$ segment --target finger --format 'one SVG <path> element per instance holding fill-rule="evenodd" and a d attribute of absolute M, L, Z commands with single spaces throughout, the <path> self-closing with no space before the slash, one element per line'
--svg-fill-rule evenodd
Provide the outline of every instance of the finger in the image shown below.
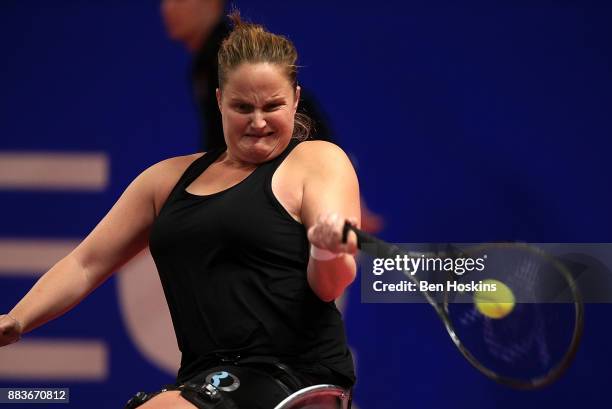
<path fill-rule="evenodd" d="M 348 235 L 347 236 L 347 241 L 341 245 L 341 251 L 348 254 L 354 255 L 357 253 L 358 249 L 358 240 L 357 236 L 353 231 L 349 231 Z"/>
<path fill-rule="evenodd" d="M 333 233 L 334 225 L 334 221 L 335 217 L 334 214 L 330 213 L 325 217 L 324 222 L 321 229 L 323 235 L 327 238 Z"/>
<path fill-rule="evenodd" d="M 341 249 L 344 253 L 343 248 L 345 243 L 343 243 L 343 241 L 344 219 L 339 217 L 338 217 L 335 223 L 333 231 L 333 241 L 334 245 L 337 249 Z"/>
<path fill-rule="evenodd" d="M 347 238 L 347 242 L 346 246 L 347 248 L 347 253 L 352 254 L 356 254 L 358 249 L 358 238 L 355 232 L 354 231 L 350 231 Z"/>
<path fill-rule="evenodd" d="M 312 240 L 314 233 L 315 225 L 309 227 L 307 231 L 307 236 L 309 240 L 309 241 L 313 241 Z"/>
<path fill-rule="evenodd" d="M 308 230 L 307 235 L 308 241 L 314 245 L 314 244 L 318 243 L 318 241 L 316 225 L 312 225 Z"/>
<path fill-rule="evenodd" d="M 307 237 L 311 245 L 324 249 L 328 248 L 326 237 L 326 231 L 324 223 L 317 223 L 309 228 L 307 232 Z"/>
<path fill-rule="evenodd" d="M 323 248 L 329 249 L 333 249 L 333 237 L 334 213 L 326 213 L 322 219 L 322 223 L 318 227 L 316 236 L 319 242 Z"/>
<path fill-rule="evenodd" d="M 334 224 L 334 230 L 335 232 L 340 234 L 341 237 L 341 235 L 344 224 L 344 218 L 340 217 L 340 215 L 336 214 L 335 213 Z"/>

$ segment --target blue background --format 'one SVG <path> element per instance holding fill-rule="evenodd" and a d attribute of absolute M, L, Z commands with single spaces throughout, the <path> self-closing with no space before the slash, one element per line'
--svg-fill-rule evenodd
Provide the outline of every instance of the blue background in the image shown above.
<path fill-rule="evenodd" d="M 398 242 L 523 240 L 535 242 L 612 242 L 611 146 L 612 128 L 612 7 L 606 2 L 570 1 L 421 1 L 351 2 L 259 0 L 235 2 L 245 16 L 293 39 L 301 54 L 301 82 L 315 94 L 330 117 L 337 139 L 357 160 L 362 191 L 371 208 L 386 217 L 385 239 Z M 0 191 L 0 237 L 85 237 L 138 172 L 164 158 L 197 150 L 198 124 L 188 82 L 189 55 L 165 37 L 157 1 L 4 0 L 0 6 L 0 150 L 106 151 L 111 159 L 110 187 L 101 193 L 67 193 Z M 498 386 L 472 369 L 454 348 L 433 310 L 426 305 L 360 304 L 358 282 L 352 286 L 345 314 L 349 339 L 358 356 L 357 403 L 362 409 L 424 407 L 488 408 L 605 406 L 611 382 L 612 337 L 607 329 L 611 305 L 587 305 L 585 337 L 573 366 L 559 382 L 542 391 L 520 392 Z M 172 379 L 140 358 L 121 324 L 113 279 L 109 281 L 74 311 L 30 335 L 103 338 L 110 344 L 110 377 L 106 382 L 69 384 L 73 407 L 118 408 L 137 390 L 155 390 Z M 28 279 L 1 280 L 0 311 L 9 310 L 33 283 Z"/>

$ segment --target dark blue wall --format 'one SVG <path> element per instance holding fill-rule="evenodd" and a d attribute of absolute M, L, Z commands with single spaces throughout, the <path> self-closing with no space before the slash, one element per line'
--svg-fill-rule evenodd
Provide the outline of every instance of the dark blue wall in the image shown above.
<path fill-rule="evenodd" d="M 383 237 L 397 242 L 521 240 L 539 242 L 612 242 L 611 146 L 612 128 L 612 7 L 607 2 L 567 1 L 412 1 L 358 2 L 313 0 L 299 3 L 276 0 L 235 2 L 244 15 L 292 38 L 301 52 L 301 82 L 316 94 L 330 117 L 341 145 L 356 157 L 363 192 L 371 207 L 387 218 Z M 61 1 L 7 0 L 0 7 L 0 150 L 106 151 L 111 159 L 111 184 L 103 193 L 43 193 L 0 191 L 0 237 L 84 237 L 140 170 L 163 158 L 196 151 L 197 123 L 187 77 L 189 58 L 181 47 L 166 40 L 156 1 Z M 523 408 L 605 406 L 612 381 L 608 369 L 612 361 L 612 337 L 608 332 L 610 305 L 587 305 L 585 338 L 572 369 L 557 384 L 538 392 L 518 392 L 496 385 L 479 374 L 457 353 L 433 311 L 426 305 L 360 304 L 357 282 L 350 291 L 346 317 L 349 339 L 358 356 L 357 404 L 362 408 Z M 121 327 L 112 279 L 76 310 L 31 336 L 103 336 L 112 346 L 110 379 L 103 383 L 71 383 L 74 407 L 117 407 L 136 390 L 156 388 L 170 379 L 140 358 Z M 8 310 L 33 282 L 25 279 L 3 280 L 0 289 L 0 311 Z M 91 317 L 106 317 L 93 326 L 87 319 Z M 86 404 L 86 397 L 96 395 L 96 402 Z"/>

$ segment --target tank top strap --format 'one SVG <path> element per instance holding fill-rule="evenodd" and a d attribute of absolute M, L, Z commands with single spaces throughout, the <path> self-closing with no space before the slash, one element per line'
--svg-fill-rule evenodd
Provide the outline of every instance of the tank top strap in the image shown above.
<path fill-rule="evenodd" d="M 181 193 L 188 186 L 214 162 L 226 149 L 225 147 L 221 148 L 218 148 L 205 153 L 190 164 L 183 173 L 173 188 L 165 203 L 169 203 L 175 199 L 177 195 Z"/>
<path fill-rule="evenodd" d="M 194 161 L 186 170 L 181 177 L 176 185 L 180 185 L 184 188 L 190 184 L 199 176 L 225 152 L 226 147 L 214 149 L 206 153 L 199 158 Z"/>
<path fill-rule="evenodd" d="M 271 181 L 272 177 L 276 170 L 280 165 L 292 151 L 301 141 L 296 139 L 292 138 L 289 143 L 286 149 L 278 156 L 265 164 L 265 171 L 261 173 L 267 180 Z"/>

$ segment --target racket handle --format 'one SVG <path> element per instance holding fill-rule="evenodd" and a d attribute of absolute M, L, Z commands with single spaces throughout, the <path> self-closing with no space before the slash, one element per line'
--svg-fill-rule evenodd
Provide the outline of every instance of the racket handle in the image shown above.
<path fill-rule="evenodd" d="M 402 254 L 401 249 L 382 240 L 359 229 L 350 223 L 350 222 L 346 220 L 343 228 L 342 241 L 343 243 L 347 243 L 349 231 L 353 231 L 357 237 L 357 245 L 359 249 L 372 256 L 386 258 L 391 257 L 397 254 Z"/>

